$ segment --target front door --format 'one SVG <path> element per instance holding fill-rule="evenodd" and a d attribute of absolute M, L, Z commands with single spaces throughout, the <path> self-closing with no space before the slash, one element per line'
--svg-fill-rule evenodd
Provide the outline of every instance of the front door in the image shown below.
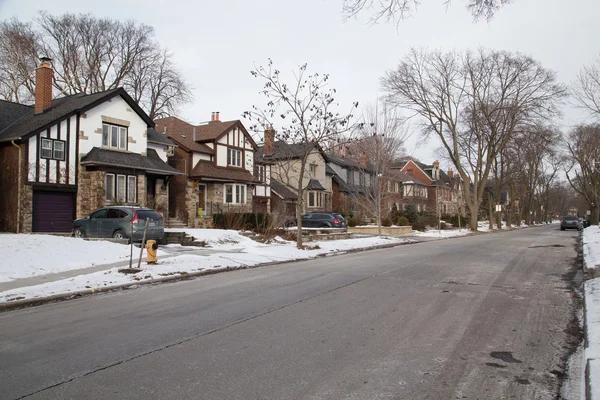
<path fill-rule="evenodd" d="M 199 183 L 198 188 L 199 189 L 198 196 L 198 207 L 202 209 L 203 213 L 206 209 L 205 199 L 206 193 L 206 186 Z"/>

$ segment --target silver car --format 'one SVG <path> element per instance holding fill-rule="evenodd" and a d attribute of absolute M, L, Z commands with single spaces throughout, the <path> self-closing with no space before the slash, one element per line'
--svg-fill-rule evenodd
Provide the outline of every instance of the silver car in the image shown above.
<path fill-rule="evenodd" d="M 73 236 L 77 237 L 131 239 L 134 241 L 142 241 L 146 220 L 148 218 L 148 227 L 146 235 L 146 240 L 161 240 L 164 236 L 164 227 L 163 218 L 161 214 L 155 210 L 149 208 L 118 206 L 109 206 L 94 211 L 84 218 L 76 220 L 73 224 Z"/>

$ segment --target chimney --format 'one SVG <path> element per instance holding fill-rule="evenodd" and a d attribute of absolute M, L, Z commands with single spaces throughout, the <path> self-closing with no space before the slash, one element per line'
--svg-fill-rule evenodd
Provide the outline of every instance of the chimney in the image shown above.
<path fill-rule="evenodd" d="M 52 104 L 52 87 L 53 71 L 51 65 L 51 59 L 47 57 L 41 57 L 39 66 L 36 70 L 35 104 L 34 108 L 35 114 L 39 114 L 51 108 Z"/>
<path fill-rule="evenodd" d="M 220 121 L 219 116 L 219 111 L 215 112 L 215 121 Z"/>
<path fill-rule="evenodd" d="M 437 160 L 433 162 L 432 178 L 435 180 L 438 180 L 439 178 L 439 161 Z"/>
<path fill-rule="evenodd" d="M 211 112 L 211 121 L 214 121 L 215 119 L 215 112 Z"/>
<path fill-rule="evenodd" d="M 271 157 L 275 154 L 274 153 L 275 131 L 272 125 L 271 125 L 265 129 L 264 134 L 264 146 L 263 155 L 266 157 Z"/>
<path fill-rule="evenodd" d="M 452 168 L 448 168 L 447 174 L 449 178 L 453 178 L 453 172 Z"/>
<path fill-rule="evenodd" d="M 360 157 L 359 162 L 362 167 L 366 167 L 367 165 L 367 157 L 366 153 L 363 152 Z"/>

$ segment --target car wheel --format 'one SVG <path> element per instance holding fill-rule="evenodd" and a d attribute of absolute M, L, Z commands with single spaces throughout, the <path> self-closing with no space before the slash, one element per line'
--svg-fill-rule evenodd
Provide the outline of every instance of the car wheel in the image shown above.
<path fill-rule="evenodd" d="M 80 227 L 76 227 L 73 232 L 73 236 L 76 238 L 84 238 L 85 236 L 85 234 L 82 228 Z"/>
<path fill-rule="evenodd" d="M 113 238 L 118 239 L 126 239 L 124 232 L 122 230 L 118 230 L 113 233 Z"/>
<path fill-rule="evenodd" d="M 563 231 L 566 229 L 562 227 L 561 226 L 560 230 Z"/>

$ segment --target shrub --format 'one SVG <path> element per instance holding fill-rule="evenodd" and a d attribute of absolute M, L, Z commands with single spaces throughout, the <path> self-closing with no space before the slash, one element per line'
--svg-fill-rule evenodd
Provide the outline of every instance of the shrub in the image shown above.
<path fill-rule="evenodd" d="M 421 223 L 425 226 L 437 227 L 438 225 L 438 220 L 436 216 L 434 215 L 423 215 L 418 218 L 419 223 Z"/>
<path fill-rule="evenodd" d="M 418 220 L 418 216 L 416 207 L 412 204 L 408 204 L 405 209 L 404 212 L 404 216 L 407 218 L 410 223 L 414 223 Z"/>
<path fill-rule="evenodd" d="M 213 214 L 213 227 L 221 229 L 229 229 L 242 230 L 240 229 L 251 230 L 257 232 L 262 232 L 271 228 L 271 218 L 269 214 L 255 213 L 222 213 L 222 214 Z"/>
<path fill-rule="evenodd" d="M 412 224 L 412 228 L 413 230 L 424 231 L 426 230 L 426 226 L 421 222 L 419 221 Z"/>
<path fill-rule="evenodd" d="M 350 227 L 354 227 L 358 225 L 358 220 L 352 217 L 350 217 L 347 221 L 347 225 Z"/>
<path fill-rule="evenodd" d="M 385 217 L 387 218 L 382 218 L 381 223 L 382 226 L 386 227 L 390 227 L 392 224 L 392 220 L 393 219 Z"/>
<path fill-rule="evenodd" d="M 409 222 L 407 218 L 403 216 L 402 216 L 398 218 L 398 220 L 397 225 L 402 226 L 408 226 L 409 224 Z"/>

